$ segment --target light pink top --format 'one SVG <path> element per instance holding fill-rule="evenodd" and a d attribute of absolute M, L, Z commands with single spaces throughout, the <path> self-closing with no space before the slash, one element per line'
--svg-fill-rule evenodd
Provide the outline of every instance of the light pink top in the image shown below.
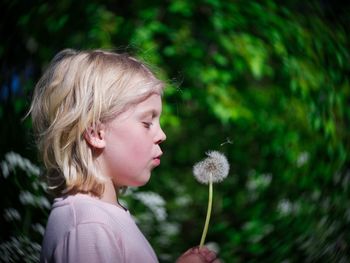
<path fill-rule="evenodd" d="M 157 258 L 152 248 L 135 223 L 129 212 L 115 205 L 104 202 L 84 194 L 76 194 L 78 195 L 55 199 L 48 221 L 44 237 L 41 255 L 41 262 L 73 263 L 100 263 L 107 262 L 130 263 L 153 263 L 158 262 Z"/>

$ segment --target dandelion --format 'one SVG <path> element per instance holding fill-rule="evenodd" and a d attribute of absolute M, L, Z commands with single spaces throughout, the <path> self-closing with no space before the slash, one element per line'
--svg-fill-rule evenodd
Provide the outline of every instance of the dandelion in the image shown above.
<path fill-rule="evenodd" d="M 208 230 L 212 207 L 213 193 L 213 183 L 222 182 L 228 175 L 230 166 L 225 155 L 217 151 L 211 151 L 206 153 L 208 157 L 201 161 L 195 164 L 193 168 L 193 173 L 196 179 L 201 183 L 205 184 L 209 184 L 209 195 L 207 213 L 204 227 L 200 243 L 201 248 L 204 244 L 205 240 Z"/>

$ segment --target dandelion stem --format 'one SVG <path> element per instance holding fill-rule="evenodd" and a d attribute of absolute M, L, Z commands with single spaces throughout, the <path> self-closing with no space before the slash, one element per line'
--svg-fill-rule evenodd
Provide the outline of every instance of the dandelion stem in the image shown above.
<path fill-rule="evenodd" d="M 209 223 L 211 215 L 212 208 L 213 192 L 213 186 L 212 177 L 210 173 L 209 190 L 209 194 L 208 205 L 206 218 L 204 227 L 200 243 L 200 249 L 204 245 L 206 237 L 208 230 Z"/>

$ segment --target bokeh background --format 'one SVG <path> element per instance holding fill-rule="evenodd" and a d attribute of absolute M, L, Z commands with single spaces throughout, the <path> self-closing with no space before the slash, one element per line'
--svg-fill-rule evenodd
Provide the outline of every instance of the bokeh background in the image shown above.
<path fill-rule="evenodd" d="M 23 119 L 29 106 L 33 87 L 54 54 L 67 47 L 79 49 L 104 48 L 130 53 L 150 63 L 160 78 L 166 82 L 162 123 L 168 138 L 163 147 L 165 154 L 160 167 L 155 170 L 149 185 L 136 189 L 129 189 L 122 198 L 156 251 L 161 262 L 173 262 L 187 248 L 198 245 L 204 222 L 207 203 L 207 187 L 196 182 L 192 174 L 192 165 L 202 159 L 208 150 L 218 150 L 226 154 L 231 166 L 229 177 L 222 183 L 214 186 L 214 207 L 207 240 L 216 249 L 224 262 L 350 262 L 350 205 L 349 194 L 350 172 L 350 108 L 349 60 L 350 8 L 349 1 L 271 1 L 176 0 L 124 1 L 111 0 L 91 1 L 72 0 L 50 1 L 35 1 L 1 0 L 0 49 L 0 121 L 1 125 L 0 148 L 0 262 L 37 262 L 43 233 L 52 198 L 45 193 L 45 184 L 39 180 L 42 167 L 38 159 L 32 134 L 30 118 Z"/>

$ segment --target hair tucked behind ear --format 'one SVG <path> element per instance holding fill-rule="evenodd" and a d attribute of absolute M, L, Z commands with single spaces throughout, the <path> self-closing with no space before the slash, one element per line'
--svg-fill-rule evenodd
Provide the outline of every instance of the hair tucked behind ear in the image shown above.
<path fill-rule="evenodd" d="M 106 123 L 125 110 L 131 104 L 141 101 L 153 93 L 162 93 L 163 83 L 157 79 L 148 67 L 138 60 L 126 54 L 119 54 L 101 50 L 83 51 L 76 51 L 69 48 L 58 53 L 53 59 L 44 74 L 36 85 L 30 110 L 33 122 L 33 126 L 37 139 L 38 148 L 47 171 L 46 175 L 49 188 L 52 192 L 58 195 L 67 193 L 86 192 L 100 197 L 104 190 L 103 186 L 106 179 L 99 171 L 94 160 L 93 150 L 83 137 L 87 128 L 96 128 L 99 123 Z"/>

